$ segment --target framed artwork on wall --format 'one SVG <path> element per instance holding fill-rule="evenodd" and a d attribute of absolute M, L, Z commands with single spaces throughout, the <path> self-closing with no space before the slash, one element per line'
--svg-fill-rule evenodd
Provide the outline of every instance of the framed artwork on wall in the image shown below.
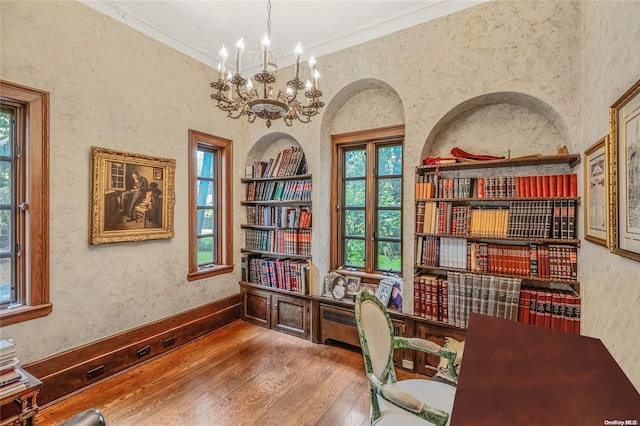
<path fill-rule="evenodd" d="M 608 207 L 609 217 L 609 226 L 608 243 L 612 252 L 625 257 L 640 261 L 640 80 L 638 80 L 626 93 L 610 107 L 610 130 L 608 150 L 609 203 Z"/>
<path fill-rule="evenodd" d="M 347 295 L 355 296 L 361 289 L 361 277 L 357 276 L 347 276 Z"/>
<path fill-rule="evenodd" d="M 129 153 L 92 146 L 91 197 L 90 244 L 96 244 L 157 239 L 168 239 L 174 237 L 174 207 L 175 197 L 174 190 L 175 160 L 153 157 L 141 154 Z"/>
<path fill-rule="evenodd" d="M 584 176 L 585 222 L 584 226 L 585 230 L 585 239 L 594 243 L 607 246 L 607 189 L 606 184 L 607 168 L 606 147 L 609 136 L 605 136 L 585 151 Z"/>

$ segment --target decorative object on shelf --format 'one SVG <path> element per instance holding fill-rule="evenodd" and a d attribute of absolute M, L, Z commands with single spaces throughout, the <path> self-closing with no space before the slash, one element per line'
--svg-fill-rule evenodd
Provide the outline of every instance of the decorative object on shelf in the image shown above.
<path fill-rule="evenodd" d="M 90 244 L 95 244 L 156 239 L 168 239 L 174 237 L 174 186 L 175 160 L 148 156 L 141 154 L 129 153 L 92 146 L 92 173 L 91 224 Z"/>
<path fill-rule="evenodd" d="M 370 283 L 362 283 L 361 286 L 361 292 L 365 292 L 373 296 L 375 296 L 377 292 L 378 286 L 378 285 Z"/>
<path fill-rule="evenodd" d="M 389 278 L 385 278 L 381 280 L 376 293 L 376 296 L 385 307 L 388 305 L 393 287 L 394 281 Z"/>
<path fill-rule="evenodd" d="M 585 151 L 584 175 L 585 221 L 585 239 L 594 243 L 607 246 L 607 224 L 606 211 L 607 207 L 606 166 L 606 149 L 605 147 L 608 143 L 608 136 L 605 136 Z"/>
<path fill-rule="evenodd" d="M 331 289 L 332 294 L 335 299 L 341 299 L 345 297 L 347 293 L 347 282 L 346 278 L 340 275 L 334 279 L 332 286 L 332 291 Z"/>
<path fill-rule="evenodd" d="M 461 161 L 476 161 L 497 160 L 504 159 L 504 156 L 497 156 L 487 155 L 473 154 L 469 153 L 459 148 L 456 147 L 451 150 L 451 155 L 457 159 Z"/>
<path fill-rule="evenodd" d="M 322 296 L 329 297 L 333 297 L 332 290 L 335 281 L 337 277 L 343 276 L 336 272 L 330 272 L 325 275 L 323 288 L 321 294 Z"/>
<path fill-rule="evenodd" d="M 610 107 L 610 131 L 608 149 L 609 204 L 609 246 L 612 252 L 625 257 L 640 261 L 640 80 L 638 80 L 626 93 Z"/>
<path fill-rule="evenodd" d="M 347 276 L 347 295 L 355 296 L 361 289 L 361 277 L 357 276 Z"/>
<path fill-rule="evenodd" d="M 221 61 L 218 68 L 219 74 L 217 80 L 211 83 L 211 87 L 216 91 L 210 96 L 217 101 L 217 107 L 227 113 L 228 117 L 235 119 L 245 116 L 249 122 L 253 123 L 256 117 L 266 120 L 266 127 L 271 127 L 271 120 L 277 120 L 282 118 L 287 126 L 292 126 L 294 120 L 304 123 L 309 123 L 312 117 L 318 114 L 324 103 L 320 100 L 322 93 L 318 85 L 319 74 L 316 68 L 316 62 L 312 55 L 309 60 L 310 78 L 305 84 L 299 79 L 302 50 L 300 43 L 296 46 L 295 53 L 296 61 L 295 65 L 294 78 L 286 83 L 286 91 L 279 90 L 274 98 L 274 88 L 276 81 L 276 64 L 272 57 L 270 45 L 271 29 L 271 1 L 267 0 L 267 32 L 262 41 L 262 71 L 254 75 L 254 79 L 262 85 L 261 95 L 253 86 L 251 79 L 245 79 L 241 74 L 241 59 L 244 48 L 243 38 L 236 45 L 236 73 L 232 76 L 230 70 L 225 78 L 227 52 L 224 45 L 220 51 Z M 298 97 L 298 92 L 305 89 L 304 96 L 309 99 L 305 105 Z"/>

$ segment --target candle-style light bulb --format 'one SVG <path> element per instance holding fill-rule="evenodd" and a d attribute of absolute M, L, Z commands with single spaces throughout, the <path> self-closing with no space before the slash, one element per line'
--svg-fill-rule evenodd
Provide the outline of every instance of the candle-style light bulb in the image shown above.
<path fill-rule="evenodd" d="M 263 70 L 267 70 L 268 60 L 267 58 L 270 44 L 270 42 L 267 34 L 265 34 L 263 38 L 261 43 L 263 51 Z"/>
<path fill-rule="evenodd" d="M 236 44 L 236 73 L 239 74 L 241 73 L 241 56 L 244 50 L 244 45 L 243 38 L 241 38 Z"/>
<path fill-rule="evenodd" d="M 286 94 L 288 95 L 292 95 L 293 93 L 293 89 L 291 87 L 287 86 L 286 90 Z"/>
<path fill-rule="evenodd" d="M 316 61 L 314 57 L 312 55 L 309 59 L 308 63 L 310 68 L 312 71 L 315 70 Z"/>
<path fill-rule="evenodd" d="M 319 88 L 318 84 L 318 80 L 320 76 L 319 72 L 318 71 L 314 69 L 313 76 L 313 85 L 314 89 L 318 89 Z"/>
<path fill-rule="evenodd" d="M 253 87 L 253 84 L 250 78 L 249 78 L 247 83 L 246 85 L 247 91 L 251 91 Z"/>
<path fill-rule="evenodd" d="M 306 89 L 306 90 L 310 90 L 312 87 L 312 83 L 308 80 L 307 80 L 305 85 Z"/>
<path fill-rule="evenodd" d="M 218 69 L 219 77 L 218 75 L 218 80 L 222 80 L 223 78 L 222 63 L 220 62 L 217 69 Z"/>
<path fill-rule="evenodd" d="M 295 79 L 299 79 L 299 64 L 302 54 L 302 50 L 301 45 L 299 42 L 296 47 L 294 52 L 296 60 L 295 67 Z"/>
<path fill-rule="evenodd" d="M 224 72 L 224 67 L 227 59 L 228 57 L 228 53 L 224 45 L 223 45 L 221 49 L 219 54 L 220 54 L 222 65 L 223 70 Z"/>

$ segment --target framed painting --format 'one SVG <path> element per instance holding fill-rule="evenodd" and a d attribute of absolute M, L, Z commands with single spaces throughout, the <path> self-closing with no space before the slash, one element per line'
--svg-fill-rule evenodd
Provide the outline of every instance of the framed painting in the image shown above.
<path fill-rule="evenodd" d="M 585 221 L 584 219 L 585 239 L 594 243 L 607 246 L 607 191 L 606 182 L 607 168 L 606 147 L 609 136 L 605 136 L 585 151 L 584 175 Z"/>
<path fill-rule="evenodd" d="M 174 210 L 175 196 L 174 192 L 175 160 L 153 157 L 147 155 L 123 152 L 97 147 L 91 147 L 92 165 L 90 243 L 96 244 L 157 239 L 168 239 L 174 237 Z"/>
<path fill-rule="evenodd" d="M 347 295 L 355 296 L 361 289 L 361 277 L 357 276 L 347 276 Z"/>
<path fill-rule="evenodd" d="M 610 107 L 610 130 L 608 150 L 609 203 L 608 207 L 609 217 L 609 225 L 608 243 L 612 252 L 640 262 L 640 80 L 638 80 L 626 93 Z"/>

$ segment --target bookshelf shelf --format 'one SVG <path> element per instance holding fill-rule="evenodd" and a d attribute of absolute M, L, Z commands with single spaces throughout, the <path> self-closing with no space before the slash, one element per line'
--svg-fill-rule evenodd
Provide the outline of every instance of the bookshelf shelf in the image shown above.
<path fill-rule="evenodd" d="M 257 250 L 241 248 L 241 253 L 249 253 L 261 255 L 265 255 L 270 257 L 279 258 L 304 259 L 311 259 L 312 255 L 293 254 L 277 252 L 269 251 Z"/>
<path fill-rule="evenodd" d="M 312 200 L 266 200 L 264 201 L 241 201 L 241 205 L 245 206 L 254 205 L 271 205 L 278 206 L 276 205 L 289 206 L 297 206 L 295 205 L 304 206 L 308 206 L 312 205 Z"/>
<path fill-rule="evenodd" d="M 242 178 L 241 183 L 259 182 L 270 181 L 281 181 L 300 180 L 311 179 L 313 175 L 307 174 L 300 175 L 273 177 L 251 178 Z"/>
<path fill-rule="evenodd" d="M 465 239 L 475 241 L 502 241 L 525 242 L 547 243 L 558 244 L 571 244 L 580 247 L 580 240 L 575 238 L 569 239 L 547 238 L 537 238 L 515 237 L 488 236 L 478 235 L 453 235 L 447 234 L 425 233 L 415 233 L 416 236 L 443 237 Z"/>
<path fill-rule="evenodd" d="M 571 154 L 569 155 L 561 155 L 535 156 L 523 158 L 516 158 L 500 160 L 476 161 L 469 161 L 454 163 L 447 163 L 439 165 L 439 170 L 443 171 L 454 170 L 486 169 L 491 168 L 517 167 L 560 164 L 566 164 L 573 168 L 580 163 L 580 154 Z M 438 166 L 434 165 L 423 165 L 416 168 L 416 173 L 435 172 Z"/>
<path fill-rule="evenodd" d="M 251 229 L 272 230 L 309 230 L 312 228 L 302 227 L 287 227 L 273 226 L 261 225 L 245 224 L 241 224 L 241 228 L 244 229 Z"/>
<path fill-rule="evenodd" d="M 551 155 L 488 161 L 461 162 L 416 167 L 416 225 L 415 230 L 416 254 L 414 261 L 414 315 L 440 323 L 465 328 L 471 311 L 579 334 L 580 284 L 577 278 L 577 251 L 580 246 L 575 224 L 580 199 L 577 188 L 577 174 L 554 166 L 545 170 L 550 174 L 540 175 L 537 166 L 553 165 L 574 167 L 580 163 L 580 155 Z M 476 174 L 458 172 L 477 169 Z M 486 169 L 506 169 L 497 173 Z"/>

